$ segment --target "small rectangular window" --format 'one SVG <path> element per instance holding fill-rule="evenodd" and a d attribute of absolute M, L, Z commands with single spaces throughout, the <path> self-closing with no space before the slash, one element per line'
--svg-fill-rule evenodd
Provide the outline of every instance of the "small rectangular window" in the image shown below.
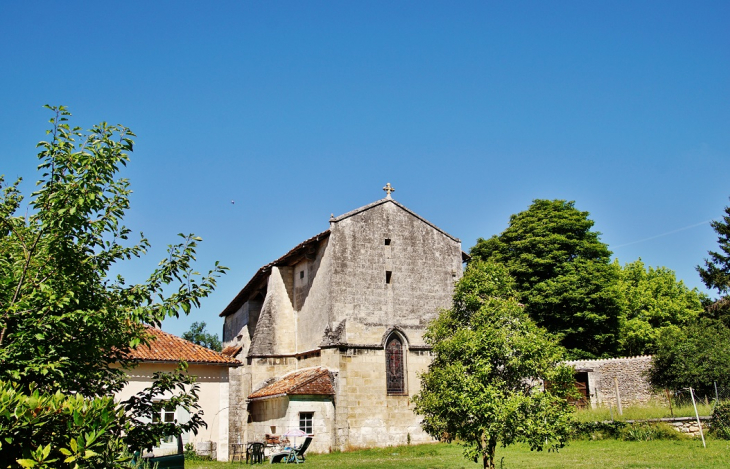
<path fill-rule="evenodd" d="M 165 404 L 163 408 L 159 412 L 153 415 L 153 423 L 175 423 L 175 408 L 169 404 Z M 162 439 L 162 443 L 173 443 L 173 436 L 167 436 Z"/>
<path fill-rule="evenodd" d="M 309 435 L 313 435 L 313 416 L 314 412 L 299 412 L 299 429 L 305 433 Z"/>
<path fill-rule="evenodd" d="M 390 284 L 391 282 L 392 272 L 390 271 L 386 271 L 386 284 Z"/>
<path fill-rule="evenodd" d="M 302 271 L 304 270 L 300 271 L 299 276 L 300 279 L 303 279 L 304 277 L 304 271 Z"/>
<path fill-rule="evenodd" d="M 387 238 L 386 238 L 384 243 L 387 247 L 388 246 L 391 244 L 391 239 Z"/>

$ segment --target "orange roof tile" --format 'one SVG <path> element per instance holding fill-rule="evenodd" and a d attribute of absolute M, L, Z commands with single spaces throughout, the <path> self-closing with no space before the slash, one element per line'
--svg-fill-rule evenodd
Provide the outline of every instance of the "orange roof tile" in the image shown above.
<path fill-rule="evenodd" d="M 153 337 L 149 345 L 142 345 L 134 349 L 130 353 L 130 358 L 145 362 L 177 362 L 184 360 L 190 364 L 205 364 L 235 366 L 240 366 L 241 364 L 238 360 L 193 343 L 181 338 L 165 332 L 159 329 L 148 326 L 147 330 Z"/>
<path fill-rule="evenodd" d="M 226 346 L 221 352 L 222 354 L 230 357 L 234 357 L 241 351 L 243 347 L 241 346 Z"/>
<path fill-rule="evenodd" d="M 321 367 L 316 367 L 295 371 L 283 376 L 282 378 L 256 391 L 247 397 L 251 400 L 269 398 L 284 395 L 335 395 L 332 379 L 328 369 Z"/>

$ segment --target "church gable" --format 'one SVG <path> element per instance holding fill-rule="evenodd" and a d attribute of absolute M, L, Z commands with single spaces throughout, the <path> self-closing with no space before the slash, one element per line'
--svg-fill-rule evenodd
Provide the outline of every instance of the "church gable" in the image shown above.
<path fill-rule="evenodd" d="M 454 283 L 461 275 L 462 255 L 460 241 L 392 199 L 388 197 L 330 219 L 330 229 L 303 242 L 275 261 L 261 268 L 221 314 L 226 317 L 223 342 L 243 344 L 246 356 L 253 357 L 296 354 L 329 345 L 350 343 L 378 345 L 384 330 L 393 325 L 409 331 L 415 346 L 423 345 L 422 332 L 440 308 L 448 307 Z M 246 347 L 243 329 L 248 329 L 251 347 Z"/>
<path fill-rule="evenodd" d="M 332 299 L 334 316 L 331 320 L 331 331 L 342 321 L 347 320 L 345 343 L 378 345 L 385 330 L 393 325 L 408 331 L 415 345 L 423 345 L 422 334 L 428 322 L 436 316 L 439 309 L 449 306 L 455 280 L 461 277 L 462 261 L 460 241 L 391 199 L 386 198 L 331 220 L 332 271 L 337 273 L 332 284 Z"/>

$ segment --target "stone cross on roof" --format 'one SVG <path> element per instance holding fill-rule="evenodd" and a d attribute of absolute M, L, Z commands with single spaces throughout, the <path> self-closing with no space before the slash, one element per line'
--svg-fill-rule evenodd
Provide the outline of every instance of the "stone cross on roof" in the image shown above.
<path fill-rule="evenodd" d="M 395 189 L 390 185 L 389 181 L 383 189 L 387 194 L 386 198 L 390 199 L 391 197 L 391 193 L 395 191 Z"/>

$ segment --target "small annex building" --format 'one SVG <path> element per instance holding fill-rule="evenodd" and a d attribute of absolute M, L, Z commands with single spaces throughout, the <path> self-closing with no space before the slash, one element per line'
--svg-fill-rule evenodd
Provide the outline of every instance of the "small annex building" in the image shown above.
<path fill-rule="evenodd" d="M 230 372 L 230 433 L 244 441 L 262 441 L 267 434 L 280 435 L 296 428 L 314 436 L 310 449 L 316 452 L 434 441 L 420 426 L 421 418 L 414 413 L 411 398 L 420 388 L 418 373 L 426 370 L 432 360 L 430 348 L 422 339 L 427 325 L 441 309 L 450 307 L 454 284 L 462 275 L 462 264 L 467 257 L 459 240 L 392 199 L 392 186 L 386 185 L 387 197 L 329 220 L 329 228 L 297 245 L 278 259 L 260 268 L 220 314 L 225 319 L 223 333 L 224 351 L 245 363 Z"/>
<path fill-rule="evenodd" d="M 211 455 L 221 461 L 227 461 L 230 446 L 229 435 L 229 370 L 242 365 L 238 360 L 193 343 L 148 325 L 148 331 L 154 339 L 149 345 L 142 345 L 130 352 L 130 358 L 137 360 L 139 364 L 135 369 L 126 370 L 128 383 L 115 397 L 119 401 L 127 399 L 151 385 L 155 372 L 173 372 L 182 359 L 188 363 L 188 373 L 196 376 L 199 387 L 199 404 L 203 412 L 202 418 L 209 427 L 200 429 L 198 435 L 182 434 L 183 444 L 191 443 L 197 447 L 202 443 L 211 450 Z M 189 419 L 189 414 L 183 409 L 165 409 L 160 416 L 160 421 L 171 421 L 176 420 L 183 423 Z M 154 450 L 156 455 L 174 453 L 177 449 L 177 442 L 171 439 Z"/>

